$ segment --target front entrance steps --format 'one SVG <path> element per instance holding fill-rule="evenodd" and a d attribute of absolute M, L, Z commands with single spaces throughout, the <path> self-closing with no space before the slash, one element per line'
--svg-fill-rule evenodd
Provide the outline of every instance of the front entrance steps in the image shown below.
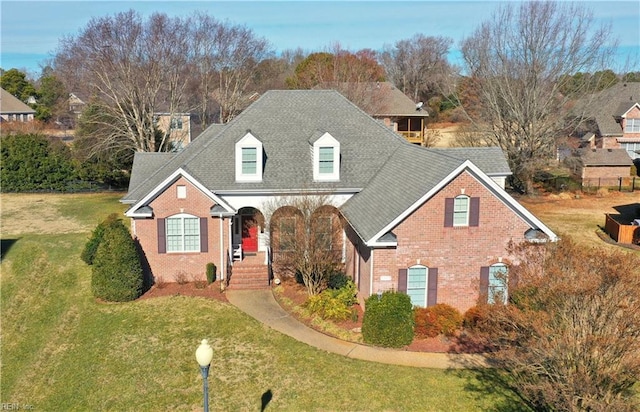
<path fill-rule="evenodd" d="M 269 288 L 268 267 L 265 263 L 265 252 L 258 252 L 254 254 L 249 254 L 245 253 L 242 260 L 233 262 L 228 288 L 236 290 L 257 289 L 262 289 Z"/>

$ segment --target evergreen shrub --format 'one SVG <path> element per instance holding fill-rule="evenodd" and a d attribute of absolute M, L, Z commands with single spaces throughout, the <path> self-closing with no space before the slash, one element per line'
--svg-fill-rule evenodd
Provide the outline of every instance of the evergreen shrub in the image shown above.
<path fill-rule="evenodd" d="M 363 340 L 367 343 L 379 346 L 388 347 L 402 347 L 410 344 L 413 339 L 414 333 L 413 329 L 414 325 L 414 320 L 412 304 L 409 296 L 403 293 L 397 292 L 384 292 L 379 300 L 377 295 L 373 295 L 366 300 L 362 328 Z"/>
<path fill-rule="evenodd" d="M 207 283 L 209 284 L 213 283 L 216 279 L 216 268 L 215 264 L 210 262 L 211 263 L 207 263 L 206 267 L 206 271 Z"/>
<path fill-rule="evenodd" d="M 88 241 L 87 242 L 81 254 L 81 259 L 89 265 L 92 265 L 99 245 L 103 238 L 106 227 L 114 224 L 119 221 L 118 217 L 115 213 L 110 215 L 103 221 L 97 225 Z"/>
<path fill-rule="evenodd" d="M 113 302 L 121 302 L 134 300 L 142 294 L 143 286 L 143 272 L 135 244 L 128 230 L 120 220 L 106 227 L 94 258 L 92 269 L 92 294 L 97 298 Z"/>

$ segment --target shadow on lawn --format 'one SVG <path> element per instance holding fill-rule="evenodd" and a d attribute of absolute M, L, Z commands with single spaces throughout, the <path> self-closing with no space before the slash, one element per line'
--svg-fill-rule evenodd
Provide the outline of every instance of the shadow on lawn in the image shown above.
<path fill-rule="evenodd" d="M 3 239 L 1 240 L 0 241 L 0 262 L 3 260 L 6 254 L 9 250 L 19 239 Z"/>
<path fill-rule="evenodd" d="M 273 392 L 269 389 L 261 395 L 261 412 L 265 411 L 266 408 L 273 396 Z"/>
<path fill-rule="evenodd" d="M 499 369 L 493 365 L 490 367 L 478 367 L 476 364 L 470 363 L 463 366 L 467 369 L 452 369 L 447 372 L 455 374 L 458 377 L 466 380 L 465 387 L 466 391 L 495 398 L 499 397 L 494 405 L 483 410 L 494 412 L 530 412 L 535 409 L 530 407 L 527 402 L 518 395 L 510 381 L 510 377 Z M 493 364 L 490 360 L 488 364 Z"/>

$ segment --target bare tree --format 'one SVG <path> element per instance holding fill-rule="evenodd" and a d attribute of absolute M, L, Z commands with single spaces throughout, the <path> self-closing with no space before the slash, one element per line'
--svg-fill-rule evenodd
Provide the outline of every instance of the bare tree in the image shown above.
<path fill-rule="evenodd" d="M 445 94 L 452 71 L 446 57 L 453 40 L 449 38 L 438 36 L 425 36 L 421 34 L 416 34 L 412 38 L 398 41 L 393 46 L 385 45 L 380 60 L 386 72 L 388 80 L 416 102 L 422 100 L 426 101 L 435 94 Z"/>
<path fill-rule="evenodd" d="M 107 149 L 117 142 L 118 146 L 124 143 L 133 151 L 161 151 L 167 148 L 167 133 L 158 138 L 154 115 L 163 106 L 162 111 L 172 113 L 181 105 L 186 82 L 184 74 L 189 53 L 189 42 L 183 21 L 178 18 L 170 18 L 162 14 L 154 14 L 145 22 L 134 10 L 107 17 L 92 19 L 78 35 L 64 38 L 56 54 L 55 69 L 64 74 L 63 78 L 71 84 L 67 88 L 72 91 L 80 90 L 93 97 L 93 105 L 100 108 L 95 118 L 85 120 L 94 121 L 102 126 L 96 129 L 109 132 L 96 139 L 96 151 Z"/>
<path fill-rule="evenodd" d="M 638 401 L 633 388 L 640 378 L 640 261 L 635 253 L 621 251 L 611 252 L 601 248 L 586 249 L 567 238 L 555 244 L 519 247 L 521 263 L 509 269 L 509 304 L 489 305 L 485 315 L 477 326 L 479 331 L 495 349 L 486 355 L 500 368 L 496 370 L 534 410 L 583 411 L 637 411 Z"/>
<path fill-rule="evenodd" d="M 478 93 L 478 109 L 468 113 L 475 126 L 491 144 L 500 146 L 505 152 L 515 177 L 514 186 L 524 191 L 531 191 L 533 173 L 540 163 L 553 156 L 555 138 L 581 119 L 579 115 L 567 120 L 570 97 L 560 93 L 567 74 L 582 72 L 595 72 L 600 68 L 606 68 L 612 56 L 610 27 L 596 25 L 590 12 L 581 5 L 535 1 L 501 6 L 489 21 L 485 22 L 468 38 L 462 42 L 462 51 L 468 74 Z"/>
<path fill-rule="evenodd" d="M 123 146 L 134 151 L 161 151 L 170 149 L 169 130 L 159 133 L 155 116 L 159 112 L 171 115 L 199 108 L 206 123 L 213 92 L 217 91 L 222 112 L 221 119 L 226 122 L 235 114 L 252 76 L 253 69 L 269 53 L 267 41 L 255 37 L 251 31 L 243 27 L 220 22 L 206 15 L 198 14 L 188 18 L 171 18 L 164 14 L 155 13 L 146 20 L 132 10 L 112 16 L 92 19 L 78 35 L 64 38 L 60 43 L 55 60 L 55 69 L 67 83 L 67 90 L 80 91 L 91 97 L 96 116 L 85 121 L 95 122 L 100 134 L 95 140 L 95 152 Z M 200 96 L 194 104 L 188 100 L 188 92 Z"/>
<path fill-rule="evenodd" d="M 301 277 L 310 296 L 318 294 L 326 288 L 326 282 L 331 275 L 343 268 L 342 257 L 342 222 L 336 208 L 332 206 L 329 196 L 315 193 L 309 193 L 298 196 L 282 197 L 265 204 L 262 209 L 266 211 L 269 218 L 268 227 L 275 268 L 279 273 L 293 276 L 297 274 Z"/>

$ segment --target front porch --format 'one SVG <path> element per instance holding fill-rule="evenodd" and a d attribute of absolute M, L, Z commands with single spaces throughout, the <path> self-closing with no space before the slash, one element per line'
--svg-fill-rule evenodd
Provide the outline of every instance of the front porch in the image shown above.
<path fill-rule="evenodd" d="M 243 253 L 240 259 L 232 259 L 229 263 L 227 269 L 228 278 L 227 287 L 229 289 L 243 290 L 246 289 L 261 289 L 270 287 L 270 272 L 267 257 L 267 252 L 258 251 L 253 253 Z"/>

